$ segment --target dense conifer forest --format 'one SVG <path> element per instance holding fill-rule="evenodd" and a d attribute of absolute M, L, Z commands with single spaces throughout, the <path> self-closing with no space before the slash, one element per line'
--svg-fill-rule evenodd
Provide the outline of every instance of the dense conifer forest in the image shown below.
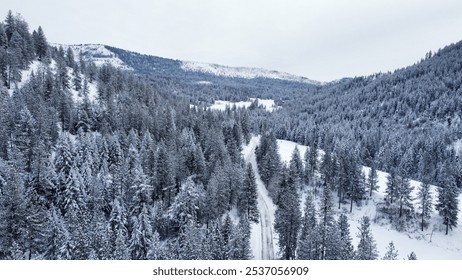
<path fill-rule="evenodd" d="M 41 27 L 31 31 L 26 20 L 10 11 L 0 26 L 0 259 L 252 259 L 251 227 L 261 220 L 257 182 L 263 183 L 276 207 L 274 229 L 278 237 L 278 257 L 284 259 L 396 259 L 396 246 L 391 242 L 385 255 L 377 251 L 376 242 L 370 230 L 371 218 L 363 217 L 357 232 L 350 233 L 348 213 L 336 214 L 335 209 L 346 205 L 350 212 L 377 192 L 377 169 L 388 172 L 386 196 L 379 208 L 383 216 L 389 218 L 396 229 L 406 232 L 410 221 L 416 221 L 422 231 L 426 229 L 431 210 L 438 211 L 446 235 L 457 226 L 458 198 L 462 184 L 462 164 L 460 153 L 462 98 L 462 43 L 453 44 L 425 57 L 414 65 L 393 72 L 346 79 L 325 84 L 276 80 L 267 78 L 248 79 L 220 77 L 181 70 L 179 62 L 136 54 L 108 46 L 131 70 L 120 69 L 109 64 L 97 65 L 93 60 L 62 45 L 50 45 Z M 273 99 L 280 108 L 270 113 L 256 103 L 247 109 L 229 108 L 223 111 L 206 109 L 215 100 L 241 101 L 251 97 Z M 281 161 L 276 139 L 290 140 L 309 147 L 304 154 L 295 149 L 288 164 Z M 257 169 L 241 153 L 256 135 L 261 135 L 255 153 Z M 411 197 L 410 179 L 422 181 L 417 197 Z M 350 234 L 358 234 L 359 242 L 355 249 Z M 364 174 L 362 166 L 372 167 L 369 174 Z M 438 193 L 431 193 L 430 185 L 438 186 Z M 202 80 L 212 81 L 208 84 L 195 83 Z M 413 252 L 408 259 L 417 258 Z M 438 200 L 432 205 L 432 196 Z M 413 201 L 418 200 L 418 210 Z"/>

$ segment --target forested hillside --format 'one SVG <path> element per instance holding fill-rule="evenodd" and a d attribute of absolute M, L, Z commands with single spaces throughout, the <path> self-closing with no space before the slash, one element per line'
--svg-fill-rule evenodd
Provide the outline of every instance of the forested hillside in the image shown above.
<path fill-rule="evenodd" d="M 437 184 L 443 168 L 454 177 L 459 188 L 462 184 L 461 175 L 462 164 L 459 157 L 460 150 L 453 149 L 455 142 L 461 139 L 462 85 L 462 42 L 443 48 L 434 55 L 430 52 L 419 63 L 391 73 L 382 73 L 365 77 L 360 77 L 333 82 L 292 100 L 287 100 L 282 109 L 273 114 L 266 115 L 259 120 L 265 129 L 272 129 L 278 138 L 292 140 L 302 144 L 317 146 L 335 153 L 345 149 L 362 164 L 379 168 L 394 173 L 431 183 Z"/>
<path fill-rule="evenodd" d="M 244 193 L 246 168 L 240 154 L 241 143 L 250 140 L 249 116 L 246 112 L 191 110 L 189 103 L 163 98 L 148 80 L 105 64 L 100 68 L 74 56 L 72 51 L 48 46 L 42 28 L 30 33 L 28 25 L 20 16 L 10 13 L 0 27 L 1 94 L 0 135 L 0 259 L 135 259 L 158 258 L 189 259 L 241 259 L 250 257 L 248 238 L 249 233 L 248 208 L 254 201 L 237 204 Z M 234 206 L 243 217 L 238 225 L 221 219 Z M 97 83 L 97 97 L 89 98 L 88 85 Z M 24 75 L 33 63 L 41 65 L 25 81 Z"/>
<path fill-rule="evenodd" d="M 461 126 L 462 42 L 448 47 L 412 66 L 389 73 L 342 80 L 323 85 L 304 78 L 277 72 L 210 65 L 235 74 L 216 75 L 212 72 L 190 71 L 180 61 L 138 54 L 102 45 L 95 45 L 96 55 L 82 52 L 83 46 L 50 45 L 41 27 L 31 31 L 27 22 L 19 15 L 9 12 L 0 26 L 0 259 L 252 259 L 252 249 L 264 241 L 272 245 L 258 253 L 262 258 L 307 259 L 378 259 L 377 252 L 364 252 L 373 239 L 369 231 L 370 225 L 388 219 L 395 231 L 428 230 L 431 209 L 437 210 L 444 227 L 435 229 L 450 235 L 458 222 L 458 197 L 462 183 L 460 152 Z M 361 242 L 355 249 L 351 241 L 347 216 L 369 200 L 376 203 L 380 217 L 372 220 L 366 215 L 360 221 Z M 254 99 L 247 108 L 209 108 L 217 100 L 246 101 L 250 98 L 267 98 L 274 105 L 267 111 Z M 306 153 L 292 150 L 290 162 L 282 162 L 276 139 L 289 139 L 305 145 Z M 388 171 L 386 195 L 381 203 L 370 199 L 378 191 L 377 170 Z M 422 209 L 415 209 L 411 195 L 410 178 L 422 180 Z M 438 199 L 429 200 L 429 193 L 430 183 L 438 186 Z M 334 215 L 334 207 L 347 210 L 339 217 Z M 372 167 L 370 174 L 364 174 L 362 166 Z"/>

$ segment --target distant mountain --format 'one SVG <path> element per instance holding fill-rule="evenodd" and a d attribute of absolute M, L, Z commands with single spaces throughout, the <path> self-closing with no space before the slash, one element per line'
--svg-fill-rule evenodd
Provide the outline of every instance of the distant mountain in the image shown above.
<path fill-rule="evenodd" d="M 78 45 L 62 45 L 66 50 L 69 46 L 74 52 L 75 58 L 81 55 L 87 61 L 93 61 L 97 66 L 108 63 L 118 68 L 128 70 L 132 70 L 141 74 L 171 78 L 175 78 L 194 83 L 202 84 L 223 83 L 227 84 L 232 83 L 250 84 L 257 85 L 263 83 L 269 83 L 273 85 L 281 85 L 285 86 L 289 85 L 306 86 L 320 85 L 322 83 L 303 77 L 294 75 L 287 73 L 257 68 L 241 67 L 231 67 L 215 64 L 176 60 L 155 56 L 145 55 L 109 46 L 96 44 L 80 44 Z"/>
<path fill-rule="evenodd" d="M 217 76 L 249 79 L 262 78 L 282 80 L 311 84 L 320 85 L 320 82 L 314 81 L 304 77 L 293 75 L 288 73 L 280 72 L 272 70 L 268 70 L 259 68 L 239 67 L 231 67 L 215 64 L 192 62 L 182 62 L 181 68 L 186 71 L 199 72 L 212 74 Z"/>

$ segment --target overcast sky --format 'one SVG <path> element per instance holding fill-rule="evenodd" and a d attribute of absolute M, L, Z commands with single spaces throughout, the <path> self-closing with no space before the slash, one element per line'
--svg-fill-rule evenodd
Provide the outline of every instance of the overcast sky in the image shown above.
<path fill-rule="evenodd" d="M 9 9 L 23 16 L 32 30 L 41 25 L 50 42 L 67 44 L 84 43 L 101 43 L 137 52 L 171 58 L 236 66 L 258 67 L 287 72 L 322 81 L 326 81 L 393 70 L 415 63 L 430 50 L 435 50 L 462 39 L 462 0 L 240 0 L 115 0 L 111 1 L 93 0 L 64 1 L 60 0 L 1 0 L 0 15 L 4 19 Z"/>

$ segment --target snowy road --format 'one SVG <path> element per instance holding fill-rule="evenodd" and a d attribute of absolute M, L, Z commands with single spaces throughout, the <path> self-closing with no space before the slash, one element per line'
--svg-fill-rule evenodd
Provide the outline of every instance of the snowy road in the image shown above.
<path fill-rule="evenodd" d="M 253 137 L 250 142 L 249 145 L 244 148 L 243 153 L 247 163 L 250 163 L 255 174 L 258 196 L 257 198 L 258 202 L 258 207 L 260 216 L 260 220 L 258 224 L 252 224 L 251 242 L 252 250 L 255 259 L 264 260 L 275 259 L 274 244 L 274 235 L 273 230 L 275 207 L 259 174 L 256 161 L 255 149 L 259 142 L 259 137 Z"/>

